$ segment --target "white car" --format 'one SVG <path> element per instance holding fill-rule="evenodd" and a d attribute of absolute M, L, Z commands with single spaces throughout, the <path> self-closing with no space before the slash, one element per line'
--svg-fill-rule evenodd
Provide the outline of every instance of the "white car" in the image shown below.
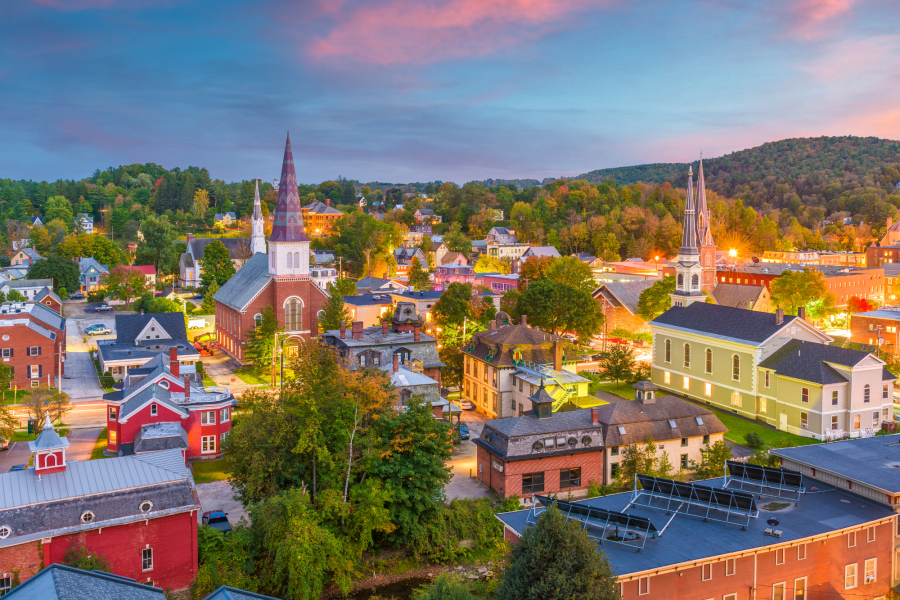
<path fill-rule="evenodd" d="M 188 328 L 191 329 L 204 328 L 208 326 L 208 322 L 204 319 L 200 318 L 190 318 L 188 324 Z"/>
<path fill-rule="evenodd" d="M 95 310 L 97 312 L 106 312 L 115 311 L 114 307 L 110 306 L 107 304 L 103 304 L 101 305 L 96 307 Z"/>
<path fill-rule="evenodd" d="M 466 399 L 460 399 L 454 403 L 463 410 L 474 410 L 475 408 L 474 404 L 470 400 Z"/>

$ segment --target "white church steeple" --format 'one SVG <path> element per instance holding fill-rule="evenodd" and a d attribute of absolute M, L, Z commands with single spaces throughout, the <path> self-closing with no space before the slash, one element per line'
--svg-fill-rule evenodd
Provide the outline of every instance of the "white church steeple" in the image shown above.
<path fill-rule="evenodd" d="M 259 182 L 257 179 L 255 191 L 254 206 L 252 217 L 252 229 L 250 246 L 251 254 L 262 253 L 266 253 L 266 244 L 264 234 L 264 218 L 261 208 L 261 204 L 259 192 Z"/>

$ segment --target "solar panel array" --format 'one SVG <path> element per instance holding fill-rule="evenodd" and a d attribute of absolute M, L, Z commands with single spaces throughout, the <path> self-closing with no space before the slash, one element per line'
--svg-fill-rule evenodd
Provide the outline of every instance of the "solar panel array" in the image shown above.
<path fill-rule="evenodd" d="M 643 488 L 642 492 L 636 489 L 633 504 L 671 513 L 701 517 L 705 520 L 714 520 L 746 527 L 750 518 L 758 517 L 758 511 L 753 495 L 744 492 L 683 482 L 643 475 L 636 475 L 637 479 Z"/>
<path fill-rule="evenodd" d="M 589 506 L 584 504 L 564 501 L 544 496 L 534 495 L 534 504 L 526 522 L 533 525 L 542 511 L 538 511 L 538 502 L 544 509 L 555 504 L 567 520 L 576 520 L 582 523 L 582 530 L 592 538 L 602 543 L 609 542 L 621 544 L 640 550 L 645 546 L 648 537 L 656 537 L 658 530 L 649 519 L 611 510 Z"/>
<path fill-rule="evenodd" d="M 756 493 L 762 495 L 794 499 L 799 499 L 799 495 L 805 493 L 802 474 L 796 471 L 785 469 L 748 464 L 732 461 L 727 461 L 728 478 L 726 478 L 726 487 L 736 481 L 742 491 L 746 485 L 751 486 Z"/>

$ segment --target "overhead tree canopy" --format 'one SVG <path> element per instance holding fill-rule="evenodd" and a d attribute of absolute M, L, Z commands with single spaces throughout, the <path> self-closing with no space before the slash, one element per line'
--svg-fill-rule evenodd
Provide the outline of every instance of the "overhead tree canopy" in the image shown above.
<path fill-rule="evenodd" d="M 668 275 L 645 290 L 641 294 L 637 306 L 637 314 L 646 321 L 651 321 L 671 307 L 671 299 L 670 294 L 674 293 L 676 288 L 676 280 L 674 275 Z"/>

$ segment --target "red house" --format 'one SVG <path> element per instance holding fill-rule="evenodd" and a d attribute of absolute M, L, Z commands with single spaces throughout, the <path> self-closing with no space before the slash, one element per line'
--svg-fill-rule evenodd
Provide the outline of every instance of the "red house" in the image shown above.
<path fill-rule="evenodd" d="M 42 384 L 52 387 L 57 387 L 64 368 L 66 346 L 65 321 L 58 312 L 40 302 L 8 302 L 0 305 L 0 355 L 5 363 L 13 368 L 13 377 L 9 387 L 27 388 L 36 387 Z"/>
<path fill-rule="evenodd" d="M 181 590 L 189 587 L 197 572 L 197 514 L 200 509 L 191 473 L 180 450 L 169 450 L 106 460 L 66 462 L 67 439 L 57 434 L 48 419 L 41 434 L 29 445 L 34 457 L 34 468 L 0 474 L 0 584 L 16 572 L 20 580 L 27 580 L 44 566 L 63 562 L 69 548 L 84 546 L 93 555 L 100 555 L 109 562 L 113 573 L 164 589 Z"/>
<path fill-rule="evenodd" d="M 138 455 L 161 450 L 178 449 L 183 451 L 186 460 L 212 459 L 222 455 L 221 444 L 231 428 L 231 411 L 236 401 L 227 388 L 202 386 L 193 367 L 181 365 L 177 357 L 175 348 L 170 348 L 167 361 L 164 353 L 160 353 L 141 367 L 129 370 L 120 390 L 103 395 L 107 405 L 108 453 L 120 456 Z"/>

